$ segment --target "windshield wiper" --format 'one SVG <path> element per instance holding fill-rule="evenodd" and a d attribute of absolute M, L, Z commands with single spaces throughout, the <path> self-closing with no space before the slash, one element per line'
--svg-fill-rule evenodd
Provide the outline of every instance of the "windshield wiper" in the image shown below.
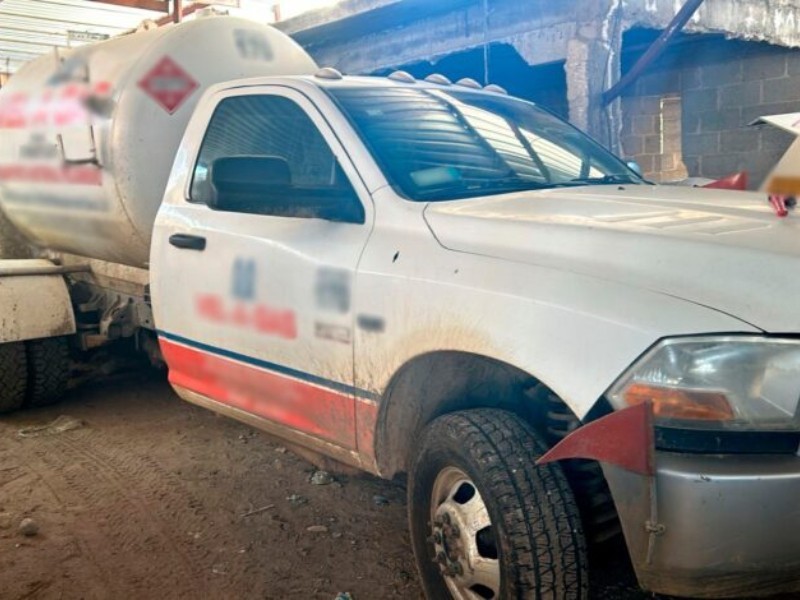
<path fill-rule="evenodd" d="M 613 174 L 609 174 L 598 177 L 588 177 L 571 179 L 570 181 L 561 185 L 597 185 L 620 184 L 634 184 L 638 182 L 625 175 Z"/>
<path fill-rule="evenodd" d="M 423 197 L 425 201 L 435 201 L 468 198 L 478 196 L 547 189 L 551 185 L 531 181 L 527 181 L 516 178 L 497 178 L 467 183 L 463 181 L 455 182 L 451 185 L 440 187 L 436 189 L 426 190 Z"/>
<path fill-rule="evenodd" d="M 523 179 L 516 177 L 488 179 L 477 183 L 466 184 L 465 188 L 469 190 L 478 190 L 519 191 L 543 189 L 550 186 L 547 184 Z"/>

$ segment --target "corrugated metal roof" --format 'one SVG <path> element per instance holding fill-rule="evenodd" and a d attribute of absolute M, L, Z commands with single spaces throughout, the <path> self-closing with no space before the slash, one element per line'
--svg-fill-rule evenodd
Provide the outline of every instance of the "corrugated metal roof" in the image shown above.
<path fill-rule="evenodd" d="M 0 72 L 13 73 L 23 64 L 39 55 L 49 52 L 55 47 L 74 47 L 118 34 L 135 27 L 143 20 L 161 18 L 165 13 L 124 7 L 85 0 L 0 0 Z"/>

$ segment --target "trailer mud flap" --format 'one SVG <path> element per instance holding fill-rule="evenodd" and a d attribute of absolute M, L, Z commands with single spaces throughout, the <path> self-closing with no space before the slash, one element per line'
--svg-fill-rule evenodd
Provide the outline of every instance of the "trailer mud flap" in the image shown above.
<path fill-rule="evenodd" d="M 54 265 L 50 261 L 36 259 L 24 260 L 0 260 L 0 333 L 0 343 L 61 336 L 75 333 L 76 327 L 73 309 L 67 286 L 62 274 L 52 272 Z M 38 268 L 42 274 L 36 273 Z"/>

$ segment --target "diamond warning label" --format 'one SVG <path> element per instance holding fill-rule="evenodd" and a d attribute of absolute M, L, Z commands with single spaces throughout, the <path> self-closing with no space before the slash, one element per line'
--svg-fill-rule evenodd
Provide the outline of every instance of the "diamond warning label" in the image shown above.
<path fill-rule="evenodd" d="M 174 113 L 179 107 L 193 92 L 200 85 L 174 61 L 170 58 L 165 56 L 139 81 L 138 86 L 170 114 Z"/>

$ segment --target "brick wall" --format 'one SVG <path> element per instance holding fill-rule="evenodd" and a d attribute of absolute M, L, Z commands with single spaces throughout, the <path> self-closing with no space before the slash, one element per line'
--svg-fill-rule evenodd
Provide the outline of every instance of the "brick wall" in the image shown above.
<path fill-rule="evenodd" d="M 800 111 L 800 51 L 758 43 L 725 40 L 710 36 L 686 36 L 629 88 L 622 100 L 623 122 L 622 144 L 625 155 L 638 160 L 653 179 L 661 181 L 689 176 L 718 178 L 746 169 L 750 174 L 752 187 L 758 186 L 792 141 L 792 136 L 769 127 L 748 127 L 749 123 L 762 115 Z M 623 69 L 628 68 L 640 53 L 628 51 L 623 60 Z M 681 113 L 679 127 L 673 126 L 675 110 Z"/>

